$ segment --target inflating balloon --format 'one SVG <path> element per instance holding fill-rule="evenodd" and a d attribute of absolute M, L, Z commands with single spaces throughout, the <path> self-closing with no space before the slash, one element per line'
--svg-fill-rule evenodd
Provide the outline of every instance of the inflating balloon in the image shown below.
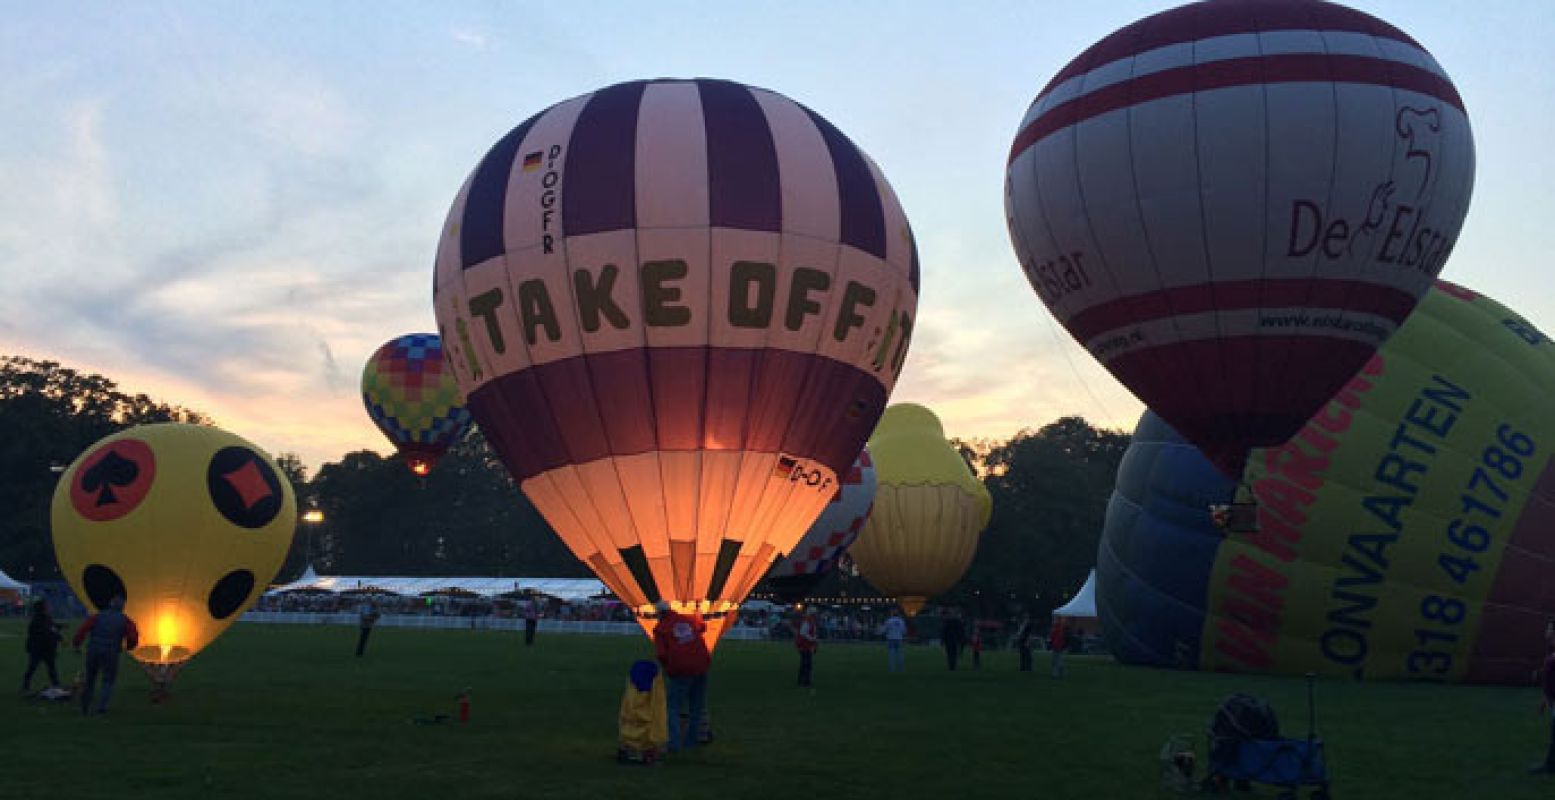
<path fill-rule="evenodd" d="M 1077 340 L 1156 413 L 1212 457 L 1225 475 L 1239 475 L 1249 447 L 1282 444 L 1357 371 L 1409 314 L 1448 258 L 1467 212 L 1474 174 L 1474 145 L 1463 102 L 1443 68 L 1411 37 L 1376 18 L 1331 2 L 1197 2 L 1135 22 L 1092 46 L 1057 74 L 1026 111 L 1009 156 L 1005 196 L 1008 230 L 1026 276 L 1042 300 Z"/>
<path fill-rule="evenodd" d="M 840 478 L 838 491 L 821 514 L 789 554 L 773 565 L 766 578 L 766 584 L 781 602 L 794 603 L 803 600 L 834 566 L 859 535 L 869 514 L 877 489 L 876 472 L 867 446 L 846 474 Z"/>
<path fill-rule="evenodd" d="M 1213 525 L 1207 506 L 1229 499 L 1234 486 L 1156 416 L 1146 413 L 1119 470 L 1098 557 L 1098 610 L 1112 650 L 1124 662 L 1235 671 L 1320 672 L 1357 677 L 1524 684 L 1541 662 L 1544 621 L 1555 614 L 1555 419 L 1548 402 L 1555 393 L 1555 345 L 1524 319 L 1490 299 L 1441 281 L 1395 336 L 1292 440 L 1279 448 L 1254 451 L 1243 480 L 1257 500 L 1255 532 L 1231 535 Z"/>
<path fill-rule="evenodd" d="M 370 417 L 403 457 L 414 474 L 421 476 L 428 474 L 435 463 L 465 432 L 471 419 L 457 384 L 444 359 L 441 339 L 436 334 L 416 333 L 397 337 L 378 348 L 364 366 L 361 384 L 364 403 Z"/>
<path fill-rule="evenodd" d="M 991 517 L 991 497 L 954 446 L 946 439 L 940 422 L 928 408 L 906 402 L 888 407 L 869 445 L 879 480 L 874 505 L 861 534 L 848 551 L 863 577 L 884 593 L 895 596 L 907 615 L 915 615 L 930 598 L 954 586 L 972 562 L 980 535 Z"/>
<path fill-rule="evenodd" d="M 246 440 L 217 428 L 172 423 L 139 426 L 111 435 L 88 448 L 61 476 L 52 499 L 52 533 L 58 564 L 77 596 L 95 610 L 105 609 L 116 595 L 125 597 L 124 612 L 138 623 L 141 645 L 131 653 L 161 687 L 259 598 L 281 566 L 292 541 L 297 516 L 292 486 L 270 458 Z"/>
<path fill-rule="evenodd" d="M 437 253 L 433 304 L 451 364 L 476 421 L 525 493 L 569 547 L 651 628 L 656 600 L 705 615 L 709 644 L 777 555 L 789 551 L 826 505 L 877 421 L 905 357 L 917 300 L 918 265 L 908 221 L 879 169 L 831 123 L 779 94 L 726 81 L 666 79 L 619 84 L 557 104 L 521 124 L 491 148 L 456 195 Z"/>

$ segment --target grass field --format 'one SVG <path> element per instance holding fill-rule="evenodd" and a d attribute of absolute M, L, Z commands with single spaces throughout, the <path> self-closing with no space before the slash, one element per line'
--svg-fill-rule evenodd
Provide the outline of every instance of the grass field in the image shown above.
<path fill-rule="evenodd" d="M 0 798 L 55 798 L 509 798 L 1151 798 L 1172 796 L 1158 788 L 1156 752 L 1172 732 L 1195 734 L 1202 760 L 1205 722 L 1226 693 L 1248 690 L 1273 702 L 1288 736 L 1305 734 L 1305 694 L 1302 680 L 1167 672 L 1122 667 L 1103 659 L 1073 659 L 1067 680 L 1050 680 L 1040 653 L 1037 673 L 1017 673 L 1013 652 L 985 653 L 983 670 L 947 673 L 940 650 L 909 648 L 907 673 L 888 675 L 881 646 L 825 644 L 817 657 L 815 694 L 793 687 L 796 656 L 786 643 L 724 642 L 709 681 L 716 742 L 648 769 L 614 763 L 615 715 L 629 662 L 650 652 L 645 638 L 544 635 L 529 649 L 511 632 L 378 629 L 365 658 L 353 658 L 355 628 L 239 624 L 194 661 L 178 679 L 172 703 L 153 706 L 145 677 L 126 659 L 110 714 L 83 719 L 74 706 L 12 698 L 0 704 Z M 1534 690 L 1327 682 L 1318 683 L 1318 727 L 1326 740 L 1336 798 L 1542 798 L 1555 794 L 1555 780 L 1524 773 L 1547 743 Z M 471 724 L 412 725 L 412 718 L 455 712 L 454 694 L 472 687 Z M 17 675 L 25 665 L 19 622 L 0 623 L 0 650 Z M 60 664 L 67 680 L 80 666 L 80 658 L 63 650 Z"/>

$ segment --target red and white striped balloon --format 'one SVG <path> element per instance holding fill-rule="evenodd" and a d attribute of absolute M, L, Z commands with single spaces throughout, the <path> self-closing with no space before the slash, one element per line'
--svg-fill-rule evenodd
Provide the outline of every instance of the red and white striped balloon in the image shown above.
<path fill-rule="evenodd" d="M 1411 37 L 1374 17 L 1336 4 L 1298 0 L 1225 0 L 1183 6 L 1136 22 L 1099 41 L 1059 72 L 1028 108 L 1009 156 L 1005 196 L 1009 230 L 1024 271 L 1041 298 L 1077 340 L 1150 407 L 1235 475 L 1248 447 L 1283 443 L 1351 376 L 1411 312 L 1447 259 L 1466 215 L 1475 171 L 1472 136 L 1462 100 L 1442 67 Z"/>

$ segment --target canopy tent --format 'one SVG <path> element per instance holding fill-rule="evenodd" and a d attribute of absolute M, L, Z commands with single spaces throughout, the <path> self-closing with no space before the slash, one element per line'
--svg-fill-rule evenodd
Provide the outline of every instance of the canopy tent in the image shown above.
<path fill-rule="evenodd" d="M 417 596 L 434 593 L 468 593 L 484 597 L 492 597 L 519 592 L 532 592 L 571 602 L 584 601 L 608 594 L 608 588 L 598 579 L 466 577 L 384 576 L 318 576 L 310 567 L 298 581 L 270 588 L 273 593 L 303 590 L 342 592 L 353 591 L 375 591 L 405 596 Z"/>
<path fill-rule="evenodd" d="M 7 591 L 16 592 L 22 594 L 27 594 L 29 590 L 28 585 L 17 581 L 11 578 L 2 570 L 0 570 L 0 591 Z"/>
<path fill-rule="evenodd" d="M 1084 584 L 1076 595 L 1066 604 L 1053 612 L 1053 616 L 1060 617 L 1087 619 L 1093 619 L 1097 617 L 1095 591 L 1096 571 L 1092 569 Z"/>

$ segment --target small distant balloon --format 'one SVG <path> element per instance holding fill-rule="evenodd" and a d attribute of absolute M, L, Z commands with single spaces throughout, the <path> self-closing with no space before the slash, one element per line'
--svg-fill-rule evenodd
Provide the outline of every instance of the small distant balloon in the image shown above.
<path fill-rule="evenodd" d="M 419 476 L 428 474 L 437 461 L 467 430 L 472 417 L 464 405 L 462 393 L 446 361 L 439 335 L 427 333 L 415 333 L 398 337 L 382 345 L 367 361 L 362 374 L 362 395 L 369 416 L 400 453 L 413 473 Z"/>

